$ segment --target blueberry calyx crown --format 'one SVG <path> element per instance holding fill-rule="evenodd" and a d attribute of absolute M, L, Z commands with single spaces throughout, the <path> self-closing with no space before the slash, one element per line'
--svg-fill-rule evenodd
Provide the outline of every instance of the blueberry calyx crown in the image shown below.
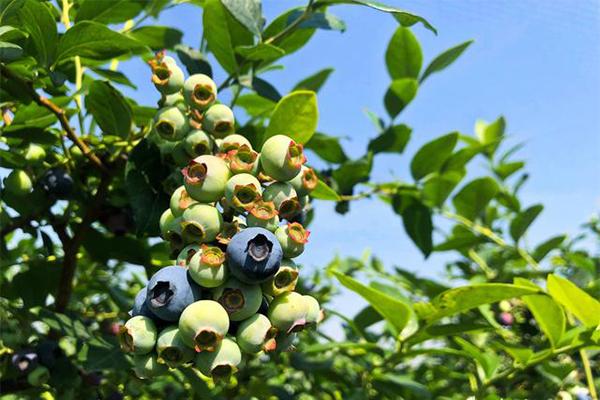
<path fill-rule="evenodd" d="M 151 293 L 150 302 L 153 307 L 158 308 L 166 306 L 171 300 L 174 296 L 174 291 L 171 287 L 171 284 L 167 281 L 158 281 L 155 286 L 151 289 Z"/>
<path fill-rule="evenodd" d="M 257 234 L 253 239 L 249 240 L 247 246 L 246 251 L 254 261 L 259 262 L 264 260 L 268 258 L 272 250 L 273 244 L 272 242 L 268 240 L 266 236 L 262 234 Z"/>

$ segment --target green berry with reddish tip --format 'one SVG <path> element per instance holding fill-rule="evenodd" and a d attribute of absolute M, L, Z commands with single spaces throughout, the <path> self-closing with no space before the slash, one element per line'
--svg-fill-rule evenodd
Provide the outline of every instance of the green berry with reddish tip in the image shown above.
<path fill-rule="evenodd" d="M 293 260 L 287 259 L 283 259 L 278 270 L 275 275 L 261 285 L 264 294 L 267 294 L 273 296 L 278 296 L 286 292 L 291 292 L 295 289 L 298 279 L 299 272 L 296 264 Z"/>
<path fill-rule="evenodd" d="M 42 365 L 38 366 L 27 375 L 27 382 L 32 386 L 36 387 L 44 385 L 50 378 L 50 372 L 48 368 Z"/>
<path fill-rule="evenodd" d="M 170 209 L 173 216 L 178 217 L 182 215 L 184 211 L 192 205 L 198 203 L 190 197 L 185 188 L 185 186 L 179 186 L 173 193 L 170 200 Z"/>
<path fill-rule="evenodd" d="M 14 196 L 19 197 L 25 196 L 31 192 L 33 187 L 32 181 L 28 175 L 25 171 L 18 169 L 14 169 L 4 180 L 4 191 Z"/>
<path fill-rule="evenodd" d="M 213 104 L 217 98 L 217 87 L 214 81 L 208 76 L 204 74 L 195 74 L 190 76 L 185 80 L 183 89 L 185 100 L 190 107 L 200 110 L 204 110 Z"/>
<path fill-rule="evenodd" d="M 182 89 L 184 82 L 184 75 L 182 70 L 177 65 L 174 59 L 163 54 L 159 53 L 156 57 L 148 62 L 152 69 L 152 82 L 160 93 L 164 95 L 174 94 Z"/>
<path fill-rule="evenodd" d="M 119 340 L 121 348 L 123 351 L 135 354 L 146 354 L 153 350 L 157 339 L 157 329 L 153 320 L 145 316 L 139 315 L 131 318 L 122 326 L 119 335 Z"/>
<path fill-rule="evenodd" d="M 227 161 L 232 174 L 250 173 L 255 176 L 257 175 L 258 167 L 258 154 L 248 146 L 243 145 L 238 148 L 228 151 L 225 158 Z"/>
<path fill-rule="evenodd" d="M 195 364 L 201 373 L 214 379 L 220 379 L 224 380 L 229 379 L 232 374 L 236 372 L 242 361 L 242 354 L 236 342 L 228 338 L 224 338 L 214 352 L 203 352 L 197 355 Z"/>
<path fill-rule="evenodd" d="M 256 313 L 260 307 L 262 300 L 262 292 L 259 285 L 246 284 L 234 278 L 229 278 L 225 283 L 214 290 L 213 295 L 213 299 L 219 302 L 229 314 L 229 318 L 233 321 L 240 321 L 245 319 Z"/>
<path fill-rule="evenodd" d="M 34 143 L 30 143 L 25 152 L 24 155 L 25 160 L 31 165 L 37 165 L 41 164 L 44 160 L 46 156 L 46 152 L 44 148 Z"/>
<path fill-rule="evenodd" d="M 154 123 L 153 127 L 155 132 L 162 138 L 169 141 L 178 141 L 184 138 L 189 130 L 189 124 L 187 118 L 179 108 L 172 106 L 168 107 L 165 107 L 159 110 L 154 119 Z"/>
<path fill-rule="evenodd" d="M 170 326 L 166 328 L 159 334 L 156 345 L 156 349 L 158 361 L 166 363 L 170 368 L 174 368 L 183 364 L 190 362 L 194 359 L 195 354 L 194 350 L 186 345 L 180 335 L 178 326 Z"/>
<path fill-rule="evenodd" d="M 269 307 L 268 313 L 268 317 L 274 327 L 276 327 L 279 331 L 288 333 L 300 331 L 305 328 L 308 309 L 308 305 L 303 296 L 295 292 L 288 292 L 274 298 Z"/>
<path fill-rule="evenodd" d="M 197 157 L 202 155 L 211 154 L 213 146 L 213 140 L 205 131 L 196 129 L 189 132 L 183 142 L 183 145 L 188 155 L 192 157 Z"/>
<path fill-rule="evenodd" d="M 225 197 L 228 204 L 229 205 L 238 210 L 245 210 L 251 208 L 261 198 L 262 188 L 260 182 L 252 175 L 245 173 L 232 176 L 227 182 L 225 190 Z"/>
<path fill-rule="evenodd" d="M 235 120 L 233 112 L 229 107 L 223 104 L 215 104 L 206 110 L 202 122 L 203 129 L 217 138 L 223 138 L 234 133 L 235 127 Z"/>
<path fill-rule="evenodd" d="M 188 165 L 192 158 L 186 151 L 182 142 L 178 142 L 172 149 L 171 155 L 174 163 L 178 167 L 182 168 Z"/>
<path fill-rule="evenodd" d="M 285 226 L 281 226 L 275 231 L 275 235 L 281 245 L 283 252 L 285 258 L 294 258 L 303 253 L 305 244 L 307 243 L 310 232 L 304 228 L 301 224 L 295 222 L 293 223 L 289 223 Z"/>
<path fill-rule="evenodd" d="M 275 233 L 279 225 L 280 219 L 279 221 L 278 213 L 273 202 L 267 202 L 262 200 L 255 203 L 253 207 L 249 209 L 249 212 L 246 218 L 246 223 L 248 227 L 261 227 Z"/>
<path fill-rule="evenodd" d="M 191 259 L 189 263 L 189 273 L 193 280 L 201 286 L 208 288 L 214 288 L 223 284 L 226 280 L 228 276 L 228 271 L 225 263 L 225 255 L 221 249 L 215 246 L 202 245 L 201 251 L 195 254 Z"/>
<path fill-rule="evenodd" d="M 290 219 L 299 213 L 301 210 L 300 204 L 295 190 L 292 185 L 286 182 L 274 182 L 265 188 L 262 196 L 264 201 L 272 201 L 278 211 L 280 218 Z"/>
<path fill-rule="evenodd" d="M 303 151 L 303 146 L 297 143 L 289 137 L 282 135 L 276 135 L 267 139 L 262 147 L 260 160 L 263 171 L 269 176 L 279 181 L 288 181 L 293 179 L 300 172 L 302 164 L 306 161 Z"/>
<path fill-rule="evenodd" d="M 188 193 L 193 199 L 203 203 L 217 202 L 224 194 L 226 184 L 230 176 L 230 171 L 225 161 L 221 158 L 211 155 L 202 155 L 192 160 L 182 171 L 184 179 L 184 184 Z"/>
<path fill-rule="evenodd" d="M 229 318 L 227 312 L 222 305 L 215 301 L 209 300 L 201 300 L 189 305 L 183 312 L 180 317 L 178 326 L 181 337 L 184 343 L 189 347 L 194 349 L 198 352 L 202 351 L 213 352 L 218 346 L 223 339 L 229 329 Z"/>
<path fill-rule="evenodd" d="M 316 174 L 313 169 L 305 166 L 302 166 L 299 174 L 291 180 L 289 182 L 294 188 L 298 196 L 303 196 L 307 195 L 314 190 L 318 183 L 318 178 Z"/>
<path fill-rule="evenodd" d="M 181 225 L 182 220 L 181 217 L 175 217 L 172 213 L 170 209 L 164 211 L 159 220 L 159 225 L 162 237 L 166 240 L 170 242 L 172 246 L 176 248 L 182 246 L 183 244 Z"/>
<path fill-rule="evenodd" d="M 218 209 L 210 205 L 197 203 L 187 208 L 182 215 L 181 229 L 183 240 L 187 243 L 206 243 L 215 240 L 222 228 L 223 220 L 221 214 Z"/>
<path fill-rule="evenodd" d="M 180 252 L 176 260 L 176 265 L 183 267 L 189 267 L 190 262 L 193 256 L 200 251 L 201 246 L 197 244 L 191 244 L 184 247 Z"/>
<path fill-rule="evenodd" d="M 228 245 L 234 235 L 241 231 L 245 227 L 241 225 L 238 217 L 234 217 L 233 221 L 229 222 L 224 222 L 223 227 L 221 231 L 216 238 L 217 242 L 223 245 Z"/>
<path fill-rule="evenodd" d="M 242 146 L 246 146 L 252 150 L 252 146 L 248 139 L 241 135 L 237 134 L 231 134 L 220 140 L 218 145 L 220 153 L 227 153 L 232 150 L 238 149 Z"/>
<path fill-rule="evenodd" d="M 236 337 L 237 343 L 242 351 L 246 353 L 255 354 L 265 350 L 267 352 L 275 350 L 276 344 L 275 338 L 277 331 L 271 324 L 268 318 L 261 314 L 254 314 L 253 316 L 241 322 L 237 330 Z"/>
<path fill-rule="evenodd" d="M 146 354 L 144 355 L 137 355 L 133 357 L 133 362 L 134 366 L 133 368 L 134 372 L 138 378 L 143 379 L 148 379 L 165 374 L 168 370 L 167 364 L 160 363 L 156 354 Z"/>
<path fill-rule="evenodd" d="M 321 322 L 324 317 L 324 313 L 319 304 L 317 300 L 313 297 L 309 295 L 302 296 L 304 300 L 307 305 L 307 310 L 306 321 L 307 327 L 311 327 Z"/>

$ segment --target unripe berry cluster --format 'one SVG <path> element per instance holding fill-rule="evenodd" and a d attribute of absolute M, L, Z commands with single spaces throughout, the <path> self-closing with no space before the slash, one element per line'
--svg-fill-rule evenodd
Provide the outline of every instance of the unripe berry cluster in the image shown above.
<path fill-rule="evenodd" d="M 130 319 L 121 327 L 120 340 L 122 349 L 134 355 L 135 373 L 144 379 L 159 374 L 171 368 L 193 363 L 203 374 L 217 378 L 228 377 L 240 367 L 245 356 L 272 351 L 285 351 L 290 347 L 298 331 L 315 326 L 322 318 L 322 312 L 316 298 L 294 292 L 298 278 L 298 267 L 292 259 L 303 253 L 309 234 L 299 221 L 309 204 L 308 196 L 317 183 L 315 172 L 306 166 L 302 145 L 282 134 L 268 138 L 258 153 L 247 138 L 235 133 L 235 120 L 231 108 L 217 102 L 217 87 L 211 78 L 202 74 L 195 74 L 184 80 L 184 74 L 171 57 L 160 54 L 150 62 L 153 72 L 152 80 L 162 96 L 153 126 L 152 140 L 181 167 L 181 184 L 172 194 L 169 207 L 160 218 L 161 234 L 177 257 L 174 265 L 159 270 L 136 296 Z"/>

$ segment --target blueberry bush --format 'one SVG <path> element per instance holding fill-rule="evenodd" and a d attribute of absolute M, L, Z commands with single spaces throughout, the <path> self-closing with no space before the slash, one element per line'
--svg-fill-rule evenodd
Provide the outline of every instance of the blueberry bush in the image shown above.
<path fill-rule="evenodd" d="M 411 154 L 404 154 L 412 129 L 399 119 L 425 80 L 451 66 L 469 48 L 469 40 L 423 62 L 424 56 L 413 29 L 437 35 L 436 28 L 420 15 L 369 0 L 313 0 L 266 22 L 259 0 L 190 0 L 202 10 L 201 43 L 184 43 L 178 28 L 151 24 L 165 9 L 179 6 L 179 0 L 0 0 L 0 170 L 2 174 L 0 226 L 0 395 L 2 399 L 180 399 L 434 399 L 597 399 L 600 371 L 600 255 L 589 245 L 600 238 L 600 220 L 594 219 L 584 224 L 578 237 L 550 233 L 543 243 L 527 243 L 527 231 L 544 209 L 542 204 L 522 204 L 519 192 L 528 179 L 524 162 L 506 142 L 506 120 L 476 121 L 473 133 L 452 132 L 438 137 Z M 293 91 L 282 94 L 263 75 L 280 68 L 286 56 L 301 51 L 318 30 L 344 30 L 345 24 L 334 11 L 341 6 L 369 8 L 397 21 L 384 57 L 391 83 L 382 97 L 388 116 L 371 115 L 375 132 L 362 157 L 349 159 L 339 138 L 318 131 L 318 95 L 332 69 L 301 77 Z M 303 251 L 311 221 L 319 216 L 320 202 L 334 202 L 340 215 L 367 197 L 392 210 L 402 220 L 407 236 L 424 255 L 446 252 L 447 280 L 432 280 L 398 266 L 385 265 L 375 256 L 314 261 L 318 268 L 309 270 L 291 260 Z M 136 88 L 118 66 L 130 58 L 147 61 L 147 82 L 161 93 L 159 104 L 139 104 L 125 94 Z M 411 180 L 372 181 L 374 159 L 385 152 L 409 159 Z M 369 304 L 354 315 L 344 315 L 328 306 L 343 286 Z M 341 339 L 331 338 L 315 324 L 321 320 L 340 325 Z M 219 83 L 211 78 L 218 69 L 228 77 Z M 483 172 L 473 167 L 474 159 L 488 166 Z"/>

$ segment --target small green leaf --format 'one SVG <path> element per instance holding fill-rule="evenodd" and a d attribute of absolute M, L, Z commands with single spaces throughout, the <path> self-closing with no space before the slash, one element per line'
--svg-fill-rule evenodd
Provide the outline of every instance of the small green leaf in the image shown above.
<path fill-rule="evenodd" d="M 189 75 L 192 75 L 197 73 L 201 73 L 206 75 L 212 78 L 212 69 L 210 65 L 202 53 L 188 46 L 179 44 L 175 46 L 175 49 L 179 58 L 187 70 Z"/>
<path fill-rule="evenodd" d="M 540 204 L 530 207 L 516 215 L 514 219 L 510 222 L 510 234 L 513 239 L 516 243 L 520 239 L 540 213 L 541 213 L 544 207 Z"/>
<path fill-rule="evenodd" d="M 385 56 L 387 69 L 392 79 L 395 80 L 403 78 L 417 78 L 419 74 L 422 64 L 422 53 L 420 45 L 413 33 L 407 28 L 399 27 L 392 37 L 388 45 Z"/>
<path fill-rule="evenodd" d="M 240 55 L 246 59 L 250 61 L 256 61 L 271 62 L 285 55 L 285 51 L 282 49 L 272 45 L 263 43 L 261 43 L 254 46 L 240 46 L 235 48 L 236 53 Z"/>
<path fill-rule="evenodd" d="M 204 2 L 203 11 L 203 33 L 208 45 L 209 50 L 211 51 L 219 63 L 228 73 L 232 73 L 236 71 L 238 67 L 235 55 L 232 35 L 226 22 L 228 12 L 219 0 L 208 0 Z"/>
<path fill-rule="evenodd" d="M 418 88 L 418 84 L 417 80 L 410 78 L 401 78 L 393 81 L 386 93 L 384 99 L 384 103 L 387 111 L 390 117 L 394 118 L 415 98 Z"/>
<path fill-rule="evenodd" d="M 180 30 L 164 26 L 146 26 L 138 28 L 130 32 L 128 36 L 132 37 L 155 51 L 166 49 L 171 49 L 181 42 L 183 34 Z"/>
<path fill-rule="evenodd" d="M 144 8 L 147 4 L 147 0 L 114 0 L 108 1 L 88 0 L 84 0 L 81 4 L 77 12 L 75 21 L 80 22 L 86 20 L 92 20 L 106 24 L 111 24 L 122 23 L 137 16 Z"/>
<path fill-rule="evenodd" d="M 525 163 L 521 161 L 516 162 L 502 163 L 494 167 L 494 172 L 500 179 L 504 180 L 506 179 L 524 167 Z"/>
<path fill-rule="evenodd" d="M 145 48 L 143 44 L 136 40 L 120 33 L 113 31 L 104 25 L 91 21 L 85 21 L 76 24 L 65 33 L 61 38 L 58 47 L 56 63 L 74 56 L 79 56 L 95 60 L 108 60 L 134 51 L 138 51 Z"/>
<path fill-rule="evenodd" d="M 251 87 L 257 94 L 274 102 L 279 102 L 282 97 L 278 91 L 273 85 L 261 78 L 255 76 L 252 80 Z"/>
<path fill-rule="evenodd" d="M 274 44 L 284 50 L 287 55 L 291 54 L 303 47 L 310 39 L 314 33 L 316 29 L 298 29 L 272 44 Z M 270 38 L 280 33 L 289 26 L 289 16 L 293 13 L 297 12 L 297 10 L 305 10 L 302 6 L 301 8 L 296 8 L 289 10 L 275 18 L 266 28 L 263 33 L 263 37 Z"/>
<path fill-rule="evenodd" d="M 105 134 L 120 136 L 125 137 L 129 134 L 132 122 L 132 112 L 131 108 L 119 91 L 112 87 L 109 83 L 100 81 L 94 81 L 90 86 L 88 94 L 85 99 L 85 105 L 88 112 L 93 115 L 95 121 Z"/>
<path fill-rule="evenodd" d="M 424 200 L 433 206 L 441 207 L 450 194 L 458 184 L 465 176 L 465 170 L 450 170 L 445 172 L 431 174 L 424 182 L 422 191 Z"/>
<path fill-rule="evenodd" d="M 454 196 L 453 201 L 454 206 L 459 214 L 469 219 L 474 219 L 484 210 L 487 205 L 495 196 L 498 192 L 499 188 L 497 183 L 491 178 L 486 177 L 482 178 L 476 179 L 466 185 Z"/>
<path fill-rule="evenodd" d="M 55 58 L 58 35 L 55 21 L 48 7 L 44 6 L 42 2 L 31 0 L 26 0 L 18 12 L 19 19 L 21 23 L 21 28 L 29 33 L 29 42 L 31 46 L 31 53 L 40 65 L 47 67 L 51 65 Z"/>
<path fill-rule="evenodd" d="M 402 213 L 402 216 L 404 227 L 408 235 L 421 251 L 426 258 L 429 256 L 433 248 L 432 238 L 433 230 L 431 212 L 429 208 L 421 203 L 415 202 L 407 207 Z"/>
<path fill-rule="evenodd" d="M 310 28 L 328 30 L 335 30 L 343 32 L 346 30 L 346 26 L 343 20 L 330 13 L 324 12 L 315 12 L 312 13 L 300 23 L 299 28 L 304 29 Z M 302 15 L 304 11 L 297 10 L 289 15 L 288 23 L 291 23 Z"/>
<path fill-rule="evenodd" d="M 232 14 L 234 18 L 251 32 L 251 33 L 260 38 L 261 36 L 261 30 L 264 22 L 262 14 L 262 9 L 260 0 L 221 0 L 221 2 L 226 9 Z"/>
<path fill-rule="evenodd" d="M 553 348 L 556 348 L 565 330 L 566 319 L 562 307 L 557 304 L 551 297 L 544 294 L 538 294 L 534 295 L 523 296 L 523 300 L 533 315 L 541 329 L 548 338 Z"/>
<path fill-rule="evenodd" d="M 585 326 L 592 327 L 596 327 L 600 322 L 600 302 L 568 280 L 559 276 L 554 274 L 550 274 L 547 279 L 547 289 L 551 296 L 579 319 Z"/>
<path fill-rule="evenodd" d="M 505 118 L 501 116 L 495 121 L 489 124 L 488 124 L 483 121 L 477 121 L 475 133 L 482 145 L 486 146 L 486 155 L 491 156 L 495 151 L 495 150 L 503 139 L 506 126 Z"/>
<path fill-rule="evenodd" d="M 439 55 L 430 63 L 421 77 L 419 82 L 423 82 L 428 76 L 432 74 L 440 71 L 446 68 L 454 62 L 467 48 L 474 40 L 470 40 L 449 49 L 445 51 Z"/>
<path fill-rule="evenodd" d="M 109 69 L 97 68 L 91 68 L 91 70 L 103 78 L 110 80 L 111 82 L 118 83 L 123 85 L 128 86 L 134 89 L 138 88 L 131 82 L 127 76 L 122 73 L 118 71 L 114 71 Z"/>
<path fill-rule="evenodd" d="M 400 332 L 407 324 L 410 316 L 411 310 L 407 304 L 375 289 L 364 285 L 350 277 L 335 271 L 334 274 L 339 281 L 347 288 L 355 292 L 368 301 L 370 305 Z"/>
<path fill-rule="evenodd" d="M 443 165 L 446 160 L 450 157 L 458 139 L 458 133 L 454 132 L 440 137 L 432 141 L 427 143 L 420 148 L 412 159 L 410 166 L 412 175 L 415 180 L 418 180 L 430 173 L 438 171 Z"/>
<path fill-rule="evenodd" d="M 7 62 L 13 61 L 21 56 L 24 50 L 18 45 L 8 42 L 0 41 L 0 61 Z"/>
<path fill-rule="evenodd" d="M 358 159 L 345 161 L 338 169 L 333 171 L 332 176 L 335 180 L 337 184 L 339 192 L 343 194 L 350 194 L 356 184 L 368 181 L 372 167 L 373 157 L 373 153 L 369 152 L 368 154 Z"/>
<path fill-rule="evenodd" d="M 319 179 L 316 187 L 311 193 L 311 197 L 321 200 L 337 201 L 341 200 L 339 195 L 325 183 Z"/>
<path fill-rule="evenodd" d="M 287 135 L 297 142 L 303 144 L 309 141 L 317 127 L 318 117 L 317 98 L 315 93 L 311 91 L 302 90 L 293 92 L 283 97 L 277 104 L 271 117 L 265 136 L 265 140 L 270 137 L 279 134 Z"/>
<path fill-rule="evenodd" d="M 265 116 L 273 111 L 277 103 L 271 100 L 254 93 L 250 93 L 239 96 L 236 105 L 243 108 L 250 116 L 254 117 Z"/>
<path fill-rule="evenodd" d="M 548 253 L 554 249 L 558 248 L 564 241 L 567 237 L 564 235 L 560 235 L 551 238 L 537 246 L 532 253 L 532 257 L 538 262 L 542 260 Z"/>
<path fill-rule="evenodd" d="M 399 125 L 395 125 L 389 128 L 380 135 L 370 141 L 367 149 L 375 154 L 380 153 L 402 153 L 404 150 L 410 138 L 412 130 L 407 125 L 401 124 Z"/>
<path fill-rule="evenodd" d="M 327 162 L 339 164 L 349 160 L 339 142 L 339 138 L 316 132 L 305 145 L 305 148 L 313 151 L 321 158 Z"/>
<path fill-rule="evenodd" d="M 325 68 L 308 77 L 296 84 L 293 90 L 310 90 L 316 92 L 318 92 L 333 71 L 333 68 Z"/>

